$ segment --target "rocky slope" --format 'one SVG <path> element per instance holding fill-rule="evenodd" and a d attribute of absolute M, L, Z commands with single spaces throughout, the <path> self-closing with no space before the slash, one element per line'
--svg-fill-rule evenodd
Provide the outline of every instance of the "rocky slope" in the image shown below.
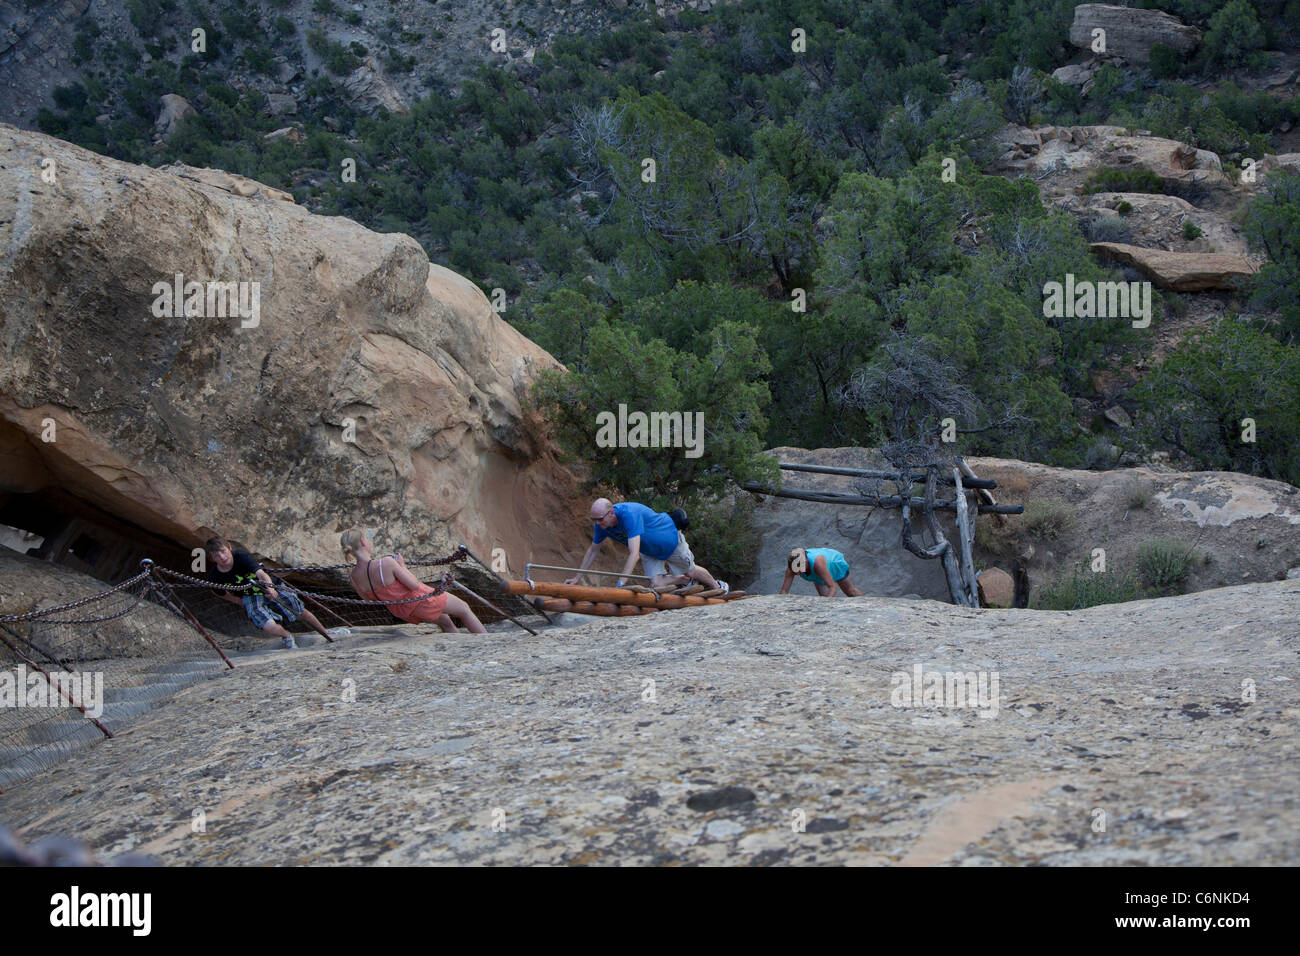
<path fill-rule="evenodd" d="M 5 792 L 3 819 L 26 841 L 57 833 L 87 841 L 104 858 L 132 848 L 172 865 L 400 863 L 1000 865 L 1294 865 L 1300 857 L 1297 760 L 1296 611 L 1300 582 L 1288 580 L 1070 613 L 960 610 L 926 601 L 762 597 L 721 606 L 543 632 L 536 640 L 516 632 L 386 639 L 356 636 L 296 654 L 269 655 L 180 694 L 124 734 Z M 923 673 L 984 673 L 987 707 L 909 706 L 899 691 L 919 667 Z"/>
<path fill-rule="evenodd" d="M 346 219 L 313 216 L 275 190 L 217 171 L 151 169 L 117 162 L 41 135 L 0 125 L 0 415 L 12 453 L 0 468 L 0 493 L 37 494 L 48 486 L 188 548 L 215 529 L 285 563 L 336 563 L 338 531 L 353 524 L 380 529 L 380 544 L 427 555 L 447 552 L 463 540 L 485 557 L 501 547 L 513 568 L 580 550 L 586 529 L 569 512 L 575 486 L 519 402 L 533 374 L 556 361 L 497 317 L 483 294 L 466 279 L 430 263 L 418 244 L 403 234 L 377 235 Z M 160 292 L 179 275 L 187 282 L 244 283 L 246 314 L 219 317 L 220 301 L 204 295 L 192 314 L 173 315 Z M 253 315 L 252 283 L 258 283 L 259 307 Z"/>
<path fill-rule="evenodd" d="M 40 107 L 51 105 L 54 88 L 83 78 L 76 38 L 87 35 L 93 53 L 109 48 L 145 50 L 139 66 L 147 71 L 155 53 L 162 59 L 178 48 L 188 54 L 191 28 L 204 23 L 214 43 L 229 46 L 214 72 L 226 86 L 259 90 L 272 98 L 270 109 L 291 116 L 312 75 L 329 75 L 307 36 L 317 31 L 334 44 L 365 51 L 356 69 L 337 78 L 351 103 L 368 114 L 381 108 L 401 112 L 428 93 L 431 80 L 453 89 L 487 63 L 526 72 L 539 51 L 547 50 L 557 38 L 598 34 L 625 20 L 637 5 L 624 0 L 601 3 L 550 3 L 543 0 L 457 0 L 366 0 L 331 3 L 309 0 L 248 4 L 234 0 L 208 0 L 201 16 L 179 4 L 146 22 L 143 34 L 125 4 L 100 0 L 32 0 L 0 7 L 0 92 L 0 121 L 29 127 Z M 239 58 L 248 49 L 269 43 L 276 53 L 273 69 L 263 74 L 249 68 Z M 706 11 L 726 0 L 661 0 L 654 5 L 658 14 L 671 16 L 684 10 Z M 281 19 L 292 24 L 287 37 L 274 24 Z M 109 83 L 120 84 L 123 76 L 108 76 Z"/>

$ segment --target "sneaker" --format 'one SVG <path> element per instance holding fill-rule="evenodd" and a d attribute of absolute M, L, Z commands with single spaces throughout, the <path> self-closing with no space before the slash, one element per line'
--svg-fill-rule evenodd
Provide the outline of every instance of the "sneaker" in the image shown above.
<path fill-rule="evenodd" d="M 722 597 L 729 593 L 730 589 L 728 584 L 724 581 L 717 579 L 717 583 L 718 587 L 722 592 Z"/>
<path fill-rule="evenodd" d="M 292 634 L 283 638 L 283 648 L 287 650 L 297 649 L 297 645 Z"/>

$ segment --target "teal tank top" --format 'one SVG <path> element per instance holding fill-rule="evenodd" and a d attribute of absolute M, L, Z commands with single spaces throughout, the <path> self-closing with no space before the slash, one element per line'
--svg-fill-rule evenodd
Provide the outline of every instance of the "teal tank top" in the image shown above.
<path fill-rule="evenodd" d="M 839 581 L 849 574 L 849 565 L 843 554 L 836 550 L 828 548 L 806 548 L 806 552 L 809 563 L 809 573 L 798 576 L 804 579 L 815 583 L 821 580 L 815 573 L 813 567 L 817 556 L 821 555 L 825 557 L 832 580 Z"/>

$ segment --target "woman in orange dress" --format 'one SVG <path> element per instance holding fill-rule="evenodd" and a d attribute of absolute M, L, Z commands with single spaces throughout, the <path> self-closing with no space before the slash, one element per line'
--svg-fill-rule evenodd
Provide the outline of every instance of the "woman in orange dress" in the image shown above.
<path fill-rule="evenodd" d="M 419 581 L 408 569 L 400 556 L 392 554 L 374 560 L 371 555 L 372 544 L 364 532 L 358 529 L 349 529 L 340 536 L 344 555 L 356 563 L 349 576 L 357 593 L 365 599 L 383 601 L 392 614 L 409 623 L 435 623 L 445 632 L 459 633 L 453 618 L 457 618 L 471 633 L 486 633 L 483 625 L 464 601 L 449 593 L 435 594 L 432 588 Z M 422 594 L 432 595 L 426 601 L 408 600 Z"/>

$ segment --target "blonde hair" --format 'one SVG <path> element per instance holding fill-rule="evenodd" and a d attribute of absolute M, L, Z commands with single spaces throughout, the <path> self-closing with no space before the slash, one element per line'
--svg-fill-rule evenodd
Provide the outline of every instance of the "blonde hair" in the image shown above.
<path fill-rule="evenodd" d="M 340 539 L 341 546 L 345 557 L 349 560 L 355 560 L 357 556 L 355 550 L 360 544 L 365 537 L 365 533 L 361 529 L 355 528 L 350 528 L 341 534 Z"/>

